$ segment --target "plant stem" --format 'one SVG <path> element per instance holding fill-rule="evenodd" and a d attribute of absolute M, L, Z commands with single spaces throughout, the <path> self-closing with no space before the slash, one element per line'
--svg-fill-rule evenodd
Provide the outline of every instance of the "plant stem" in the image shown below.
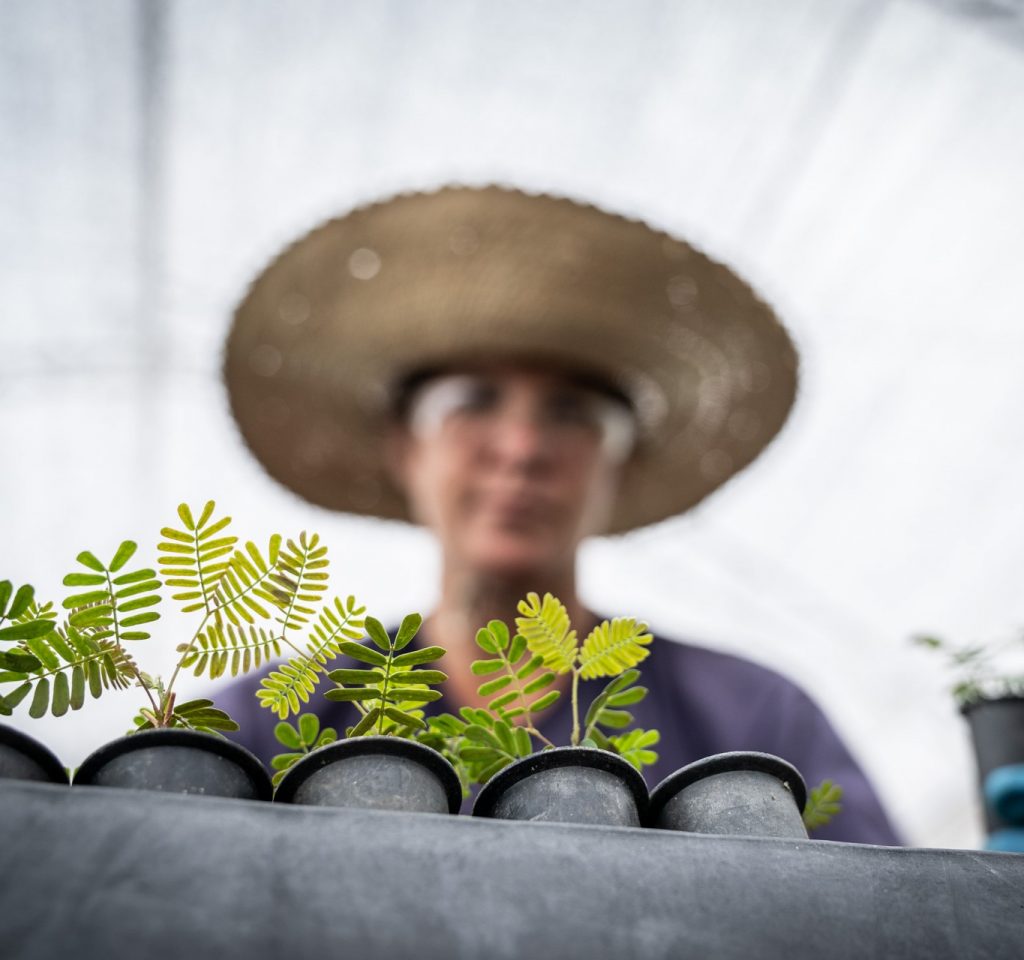
<path fill-rule="evenodd" d="M 390 636 L 388 637 L 390 649 L 387 658 L 387 662 L 384 668 L 384 677 L 381 686 L 380 711 L 377 723 L 377 731 L 378 735 L 383 735 L 384 709 L 387 703 L 388 688 L 393 657 L 395 653 L 394 646 L 394 641 Z"/>
<path fill-rule="evenodd" d="M 578 669 L 573 668 L 572 673 L 572 690 L 571 694 L 573 718 L 573 726 L 571 742 L 573 746 L 579 746 L 580 735 L 578 693 L 579 673 Z"/>
<path fill-rule="evenodd" d="M 166 686 L 165 690 L 170 693 L 185 660 L 191 651 L 204 628 L 212 613 L 208 610 L 200 624 L 176 665 L 169 681 Z"/>
<path fill-rule="evenodd" d="M 123 651 L 115 590 L 109 570 L 103 569 L 107 582 L 107 587 L 110 600 L 115 642 L 119 650 Z M 137 665 L 130 658 L 128 659 L 137 681 L 146 693 L 155 714 L 159 715 L 160 709 L 150 690 L 149 686 L 145 683 Z"/>
<path fill-rule="evenodd" d="M 536 727 L 531 724 L 522 726 L 527 732 L 527 733 L 543 742 L 546 747 L 554 748 L 555 744 L 540 732 Z"/>
<path fill-rule="evenodd" d="M 218 604 L 216 600 L 220 581 L 208 592 L 199 553 L 199 532 L 197 529 L 193 539 L 196 556 L 196 569 L 206 610 L 204 617 L 178 661 L 166 687 L 168 694 L 172 689 L 185 660 L 189 655 L 210 618 L 241 598 L 267 579 L 279 568 L 279 562 L 272 564 L 250 584 L 240 591 L 237 595 Z M 285 637 L 287 618 L 286 614 L 285 625 L 279 638 L 300 655 L 305 655 Z M 288 609 L 289 615 L 294 605 L 295 594 L 293 594 Z M 299 590 L 298 583 L 295 592 Z"/>

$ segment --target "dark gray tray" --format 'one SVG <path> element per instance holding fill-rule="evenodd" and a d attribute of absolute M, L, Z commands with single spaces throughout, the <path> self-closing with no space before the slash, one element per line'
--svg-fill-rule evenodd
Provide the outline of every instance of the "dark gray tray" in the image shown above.
<path fill-rule="evenodd" d="M 308 808 L 211 798 L 1 781 L 0 910 L 4 958 L 275 958 L 595 958 L 762 958 L 1021 960 L 1024 955 L 1024 855 L 923 849 L 894 849 L 815 841 L 699 836 L 649 830 L 492 821 L 452 816 Z"/>

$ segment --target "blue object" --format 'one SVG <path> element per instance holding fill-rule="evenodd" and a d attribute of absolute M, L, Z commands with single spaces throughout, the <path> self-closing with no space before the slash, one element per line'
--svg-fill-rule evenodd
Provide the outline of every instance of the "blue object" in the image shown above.
<path fill-rule="evenodd" d="M 985 844 L 985 849 L 989 851 L 1024 853 L 1024 828 L 1008 828 L 1002 830 L 998 830 L 989 835 Z"/>
<path fill-rule="evenodd" d="M 1006 823 L 1016 826 L 1024 826 L 1024 763 L 997 767 L 988 774 L 984 781 L 983 792 L 986 803 Z"/>

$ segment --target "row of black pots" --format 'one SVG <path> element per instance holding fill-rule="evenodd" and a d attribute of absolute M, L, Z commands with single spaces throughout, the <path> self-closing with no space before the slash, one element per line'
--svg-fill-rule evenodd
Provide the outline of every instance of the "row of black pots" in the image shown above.
<path fill-rule="evenodd" d="M 806 797 L 804 782 L 795 768 L 781 759 L 766 754 L 741 752 L 716 755 L 686 766 L 665 780 L 650 795 L 642 775 L 621 757 L 599 749 L 558 748 L 530 756 L 507 767 L 483 786 L 472 810 L 475 816 L 503 819 L 636 827 L 647 826 L 698 833 L 807 838 L 801 815 Z M 274 800 L 294 804 L 456 814 L 461 804 L 461 788 L 454 769 L 438 752 L 411 741 L 388 737 L 369 737 L 335 742 L 312 753 L 291 768 L 278 787 Z M 157 730 L 117 739 L 89 755 L 74 775 L 75 784 L 202 794 L 240 799 L 269 800 L 273 790 L 264 766 L 249 751 L 224 739 L 184 730 Z M 0 726 L 0 777 L 68 783 L 67 774 L 50 751 L 23 733 Z"/>

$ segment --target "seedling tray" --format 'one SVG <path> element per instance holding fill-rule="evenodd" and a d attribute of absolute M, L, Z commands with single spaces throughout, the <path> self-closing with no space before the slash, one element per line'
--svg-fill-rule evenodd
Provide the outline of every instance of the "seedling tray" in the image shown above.
<path fill-rule="evenodd" d="M 6 781 L 0 783 L 3 834 L 3 870 L 0 897 L 4 958 L 224 958 L 449 958 L 719 958 L 792 960 L 796 957 L 1017 960 L 1024 955 L 1024 855 L 928 849 L 897 849 L 819 841 L 703 836 L 656 830 L 499 821 L 458 816 L 301 807 L 192 796 Z"/>

